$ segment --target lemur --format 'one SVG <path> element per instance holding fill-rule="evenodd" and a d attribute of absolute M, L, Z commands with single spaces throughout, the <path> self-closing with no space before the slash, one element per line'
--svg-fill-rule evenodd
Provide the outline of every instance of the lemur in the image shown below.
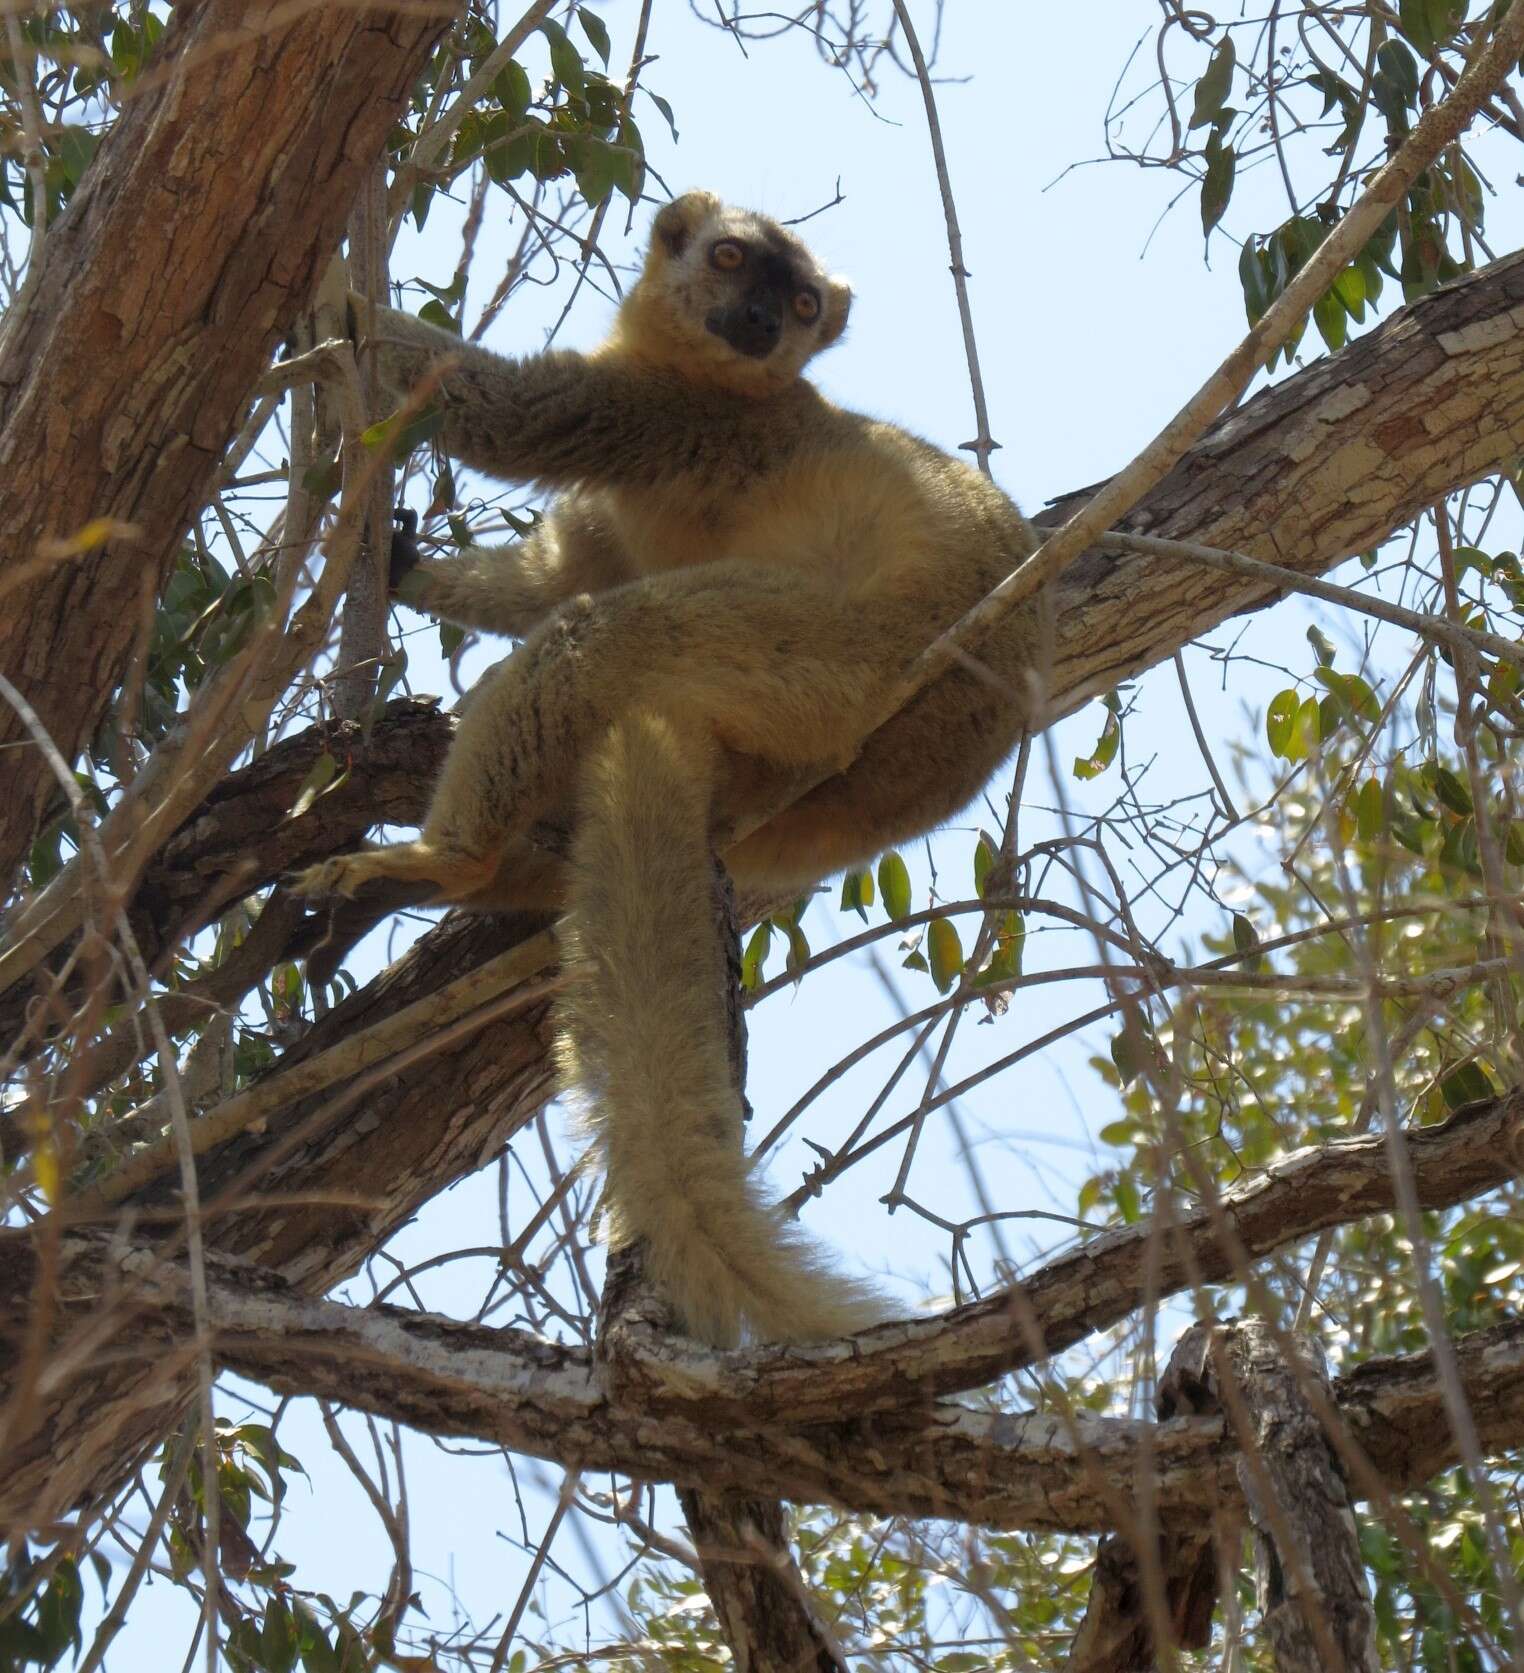
<path fill-rule="evenodd" d="M 380 309 L 374 348 L 385 387 L 400 398 L 433 371 L 444 450 L 478 470 L 557 491 L 545 520 L 518 546 L 417 562 L 398 581 L 402 600 L 441 618 L 524 641 L 472 691 L 417 841 L 335 857 L 302 875 L 304 892 L 346 896 L 376 877 L 427 888 L 440 904 L 564 909 L 565 992 L 558 1004 L 560 1066 L 580 1093 L 605 1171 L 611 1242 L 645 1241 L 647 1270 L 696 1339 L 809 1341 L 849 1332 L 883 1314 L 877 1296 L 829 1271 L 811 1244 L 768 1204 L 738 1145 L 742 1093 L 731 1083 L 722 946 L 713 916 L 710 846 L 717 834 L 738 891 L 778 900 L 946 821 L 979 791 L 1029 721 L 1036 627 L 1028 607 L 881 725 L 885 696 L 916 653 L 1020 563 L 1030 545 L 1016 507 L 978 471 L 898 427 L 831 404 L 802 374 L 845 330 L 851 295 L 785 227 L 696 191 L 658 211 L 643 269 L 599 349 L 506 359 L 402 313 Z M 535 834 L 570 827 L 569 852 Z M 782 807 L 802 779 L 815 787 Z"/>

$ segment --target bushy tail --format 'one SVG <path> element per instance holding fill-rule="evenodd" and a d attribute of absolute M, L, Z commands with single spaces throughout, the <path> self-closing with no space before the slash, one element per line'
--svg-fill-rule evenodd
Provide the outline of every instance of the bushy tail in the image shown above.
<path fill-rule="evenodd" d="M 606 1202 L 613 1246 L 644 1240 L 646 1272 L 677 1309 L 689 1334 L 718 1346 L 734 1345 L 744 1326 L 757 1340 L 806 1341 L 850 1333 L 884 1315 L 879 1297 L 833 1272 L 800 1231 L 780 1216 L 747 1173 L 740 1140 L 741 1102 L 730 1067 L 726 955 L 715 925 L 707 827 L 714 747 L 683 736 L 659 716 L 638 712 L 619 721 L 585 766 L 563 947 L 569 982 L 559 1010 L 562 1072 L 579 1091 L 607 1174 Z"/>

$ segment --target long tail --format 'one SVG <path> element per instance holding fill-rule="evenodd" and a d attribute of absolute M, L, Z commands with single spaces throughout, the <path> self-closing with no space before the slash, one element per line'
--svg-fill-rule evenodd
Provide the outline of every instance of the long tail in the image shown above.
<path fill-rule="evenodd" d="M 849 1333 L 885 1315 L 881 1298 L 834 1273 L 801 1232 L 769 1205 L 745 1165 L 740 1139 L 741 1101 L 730 1064 L 726 954 L 715 927 L 707 830 L 713 745 L 683 737 L 659 716 L 638 712 L 619 721 L 586 766 L 571 867 L 570 911 L 562 932 L 569 983 L 559 1008 L 561 1069 L 579 1091 L 606 1170 L 611 1244 L 644 1240 L 646 1272 L 677 1309 L 690 1335 L 718 1346 L 734 1345 L 745 1327 L 757 1340 L 808 1341 Z"/>

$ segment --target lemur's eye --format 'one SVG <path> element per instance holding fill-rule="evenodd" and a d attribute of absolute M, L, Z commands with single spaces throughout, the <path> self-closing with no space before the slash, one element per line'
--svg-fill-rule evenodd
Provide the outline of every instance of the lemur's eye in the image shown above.
<path fill-rule="evenodd" d="M 710 259 L 713 266 L 722 271 L 737 271 L 745 262 L 745 251 L 743 246 L 735 240 L 725 239 L 714 244 L 710 253 Z"/>
<path fill-rule="evenodd" d="M 821 314 L 821 302 L 818 292 L 809 288 L 804 288 L 795 293 L 793 300 L 794 312 L 801 321 L 807 324 L 815 322 Z"/>

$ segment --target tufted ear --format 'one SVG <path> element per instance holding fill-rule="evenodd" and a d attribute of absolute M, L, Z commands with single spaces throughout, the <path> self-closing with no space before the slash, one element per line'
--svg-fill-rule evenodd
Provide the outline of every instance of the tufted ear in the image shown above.
<path fill-rule="evenodd" d="M 822 320 L 819 337 L 819 347 L 824 348 L 829 346 L 840 338 L 846 328 L 852 299 L 852 292 L 847 282 L 839 278 L 832 278 L 826 282 Z"/>
<path fill-rule="evenodd" d="M 672 258 L 681 255 L 699 226 L 720 208 L 720 199 L 708 191 L 693 191 L 671 201 L 660 209 L 654 219 L 652 241 L 653 249 L 659 244 Z"/>

